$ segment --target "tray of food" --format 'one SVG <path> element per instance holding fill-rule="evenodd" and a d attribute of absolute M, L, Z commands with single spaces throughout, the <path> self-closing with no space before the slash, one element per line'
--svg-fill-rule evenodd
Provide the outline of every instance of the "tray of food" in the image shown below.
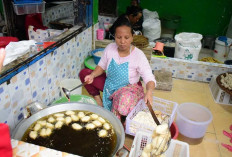
<path fill-rule="evenodd" d="M 155 149 L 153 149 L 157 144 L 155 138 L 157 138 L 152 135 L 152 132 L 141 131 L 141 130 L 137 132 L 133 142 L 129 156 L 130 157 L 144 157 L 148 154 L 147 153 L 150 155 L 150 153 L 154 152 Z M 180 141 L 172 139 L 171 140 L 167 150 L 161 155 L 159 156 L 165 156 L 170 157 L 168 156 L 183 157 L 189 157 L 189 146 L 187 143 Z"/>
<path fill-rule="evenodd" d="M 232 73 L 230 72 L 226 72 L 228 73 L 223 73 L 217 76 L 216 81 L 220 88 L 232 96 Z"/>
<path fill-rule="evenodd" d="M 149 110 L 146 105 L 143 99 L 142 98 L 129 114 L 126 119 L 126 127 L 125 132 L 130 135 L 135 136 L 136 132 L 141 129 L 149 131 L 153 131 L 156 127 L 157 126 L 154 121 Z M 175 102 L 174 102 L 156 97 L 153 97 L 153 103 L 152 107 L 158 119 L 161 123 L 164 122 L 169 122 L 169 127 L 170 127 L 175 117 L 176 111 L 178 104 Z"/>

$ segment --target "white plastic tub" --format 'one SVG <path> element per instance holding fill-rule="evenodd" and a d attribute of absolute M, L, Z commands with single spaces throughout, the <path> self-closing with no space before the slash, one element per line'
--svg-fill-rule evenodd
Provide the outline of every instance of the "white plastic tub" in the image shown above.
<path fill-rule="evenodd" d="M 76 87 L 81 84 L 81 83 L 80 79 L 63 79 L 65 80 L 61 80 L 60 83 L 60 88 L 61 92 L 63 95 L 64 96 L 65 96 L 62 90 L 62 86 L 63 87 L 69 90 L 70 90 Z M 81 95 L 82 93 L 82 88 L 80 88 L 82 87 L 78 88 L 71 92 L 71 95 Z"/>
<path fill-rule="evenodd" d="M 201 49 L 202 45 L 201 43 L 202 35 L 197 33 L 192 33 L 182 32 L 184 33 L 177 34 L 175 37 L 176 42 L 175 51 L 174 57 L 177 58 L 193 61 L 197 61 L 198 59 L 199 53 Z"/>
<path fill-rule="evenodd" d="M 203 137 L 206 131 L 208 126 L 212 120 L 213 117 L 212 116 L 211 112 L 205 107 L 201 105 L 194 103 L 183 103 L 178 106 L 177 111 L 176 123 L 179 129 L 179 133 L 189 138 L 197 139 Z"/>
<path fill-rule="evenodd" d="M 227 37 L 227 41 L 228 45 L 226 45 L 226 43 L 222 41 L 218 40 L 218 38 L 216 38 L 215 43 L 215 47 L 213 55 L 214 58 L 222 62 L 223 62 L 228 59 L 232 59 L 232 46 L 230 47 L 229 47 L 232 43 L 232 39 L 228 38 Z"/>

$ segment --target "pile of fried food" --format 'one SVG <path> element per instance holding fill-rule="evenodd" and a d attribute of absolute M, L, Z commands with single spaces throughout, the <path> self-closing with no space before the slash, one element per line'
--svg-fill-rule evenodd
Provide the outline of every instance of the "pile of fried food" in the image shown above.
<path fill-rule="evenodd" d="M 144 149 L 141 155 L 141 157 L 165 157 L 165 155 L 163 153 L 167 150 L 170 143 L 171 138 L 171 134 L 169 130 L 168 124 L 167 123 L 163 123 L 163 124 L 157 126 L 155 130 L 153 131 L 152 138 L 152 142 L 147 144 Z"/>
<path fill-rule="evenodd" d="M 137 47 L 140 48 L 145 48 L 149 45 L 148 38 L 144 37 L 146 36 L 140 35 L 135 35 L 133 36 L 133 40 L 132 44 Z"/>
<path fill-rule="evenodd" d="M 223 63 L 219 61 L 212 57 L 206 57 L 204 58 L 203 58 L 199 61 L 207 62 L 216 63 L 223 64 Z"/>
<path fill-rule="evenodd" d="M 137 123 L 142 124 L 146 126 L 150 126 L 148 127 L 150 128 L 144 127 L 147 128 L 149 132 L 150 131 L 154 130 L 155 129 L 157 125 L 154 121 L 150 112 L 145 110 L 143 111 L 139 111 L 133 119 L 132 118 L 133 123 L 131 123 L 129 128 L 131 132 L 135 134 L 138 129 L 139 129 L 140 125 L 136 125 L 139 124 Z M 167 122 L 169 118 L 170 117 L 164 114 L 160 111 L 157 110 L 153 112 L 156 114 L 156 115 L 160 123 L 161 122 Z M 152 130 L 150 130 L 151 128 Z"/>
<path fill-rule="evenodd" d="M 231 90 L 232 90 L 232 74 L 226 73 L 224 77 L 224 75 L 221 75 L 221 80 L 220 81 L 222 85 L 223 86 L 228 89 Z"/>

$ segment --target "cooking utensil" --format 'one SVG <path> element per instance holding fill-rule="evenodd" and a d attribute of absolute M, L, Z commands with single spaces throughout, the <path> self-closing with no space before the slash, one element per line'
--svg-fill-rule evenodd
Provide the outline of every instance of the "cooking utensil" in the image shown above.
<path fill-rule="evenodd" d="M 95 113 L 102 116 L 104 118 L 108 120 L 111 124 L 112 125 L 117 136 L 117 142 L 114 150 L 112 156 L 114 156 L 119 149 L 122 148 L 125 140 L 125 134 L 124 129 L 121 123 L 117 117 L 111 112 L 99 106 L 95 105 L 91 105 L 83 103 L 77 102 L 73 102 L 69 103 L 65 103 L 59 104 L 49 107 L 46 108 L 37 112 L 27 119 L 25 119 L 18 124 L 14 130 L 13 135 L 12 133 L 12 138 L 17 140 L 21 140 L 26 130 L 35 122 L 41 118 L 49 115 L 54 113 L 67 111 L 70 110 L 74 110 L 87 111 Z M 79 146 L 71 146 L 75 148 Z"/>
<path fill-rule="evenodd" d="M 74 88 L 70 90 L 66 89 L 67 88 L 62 87 L 62 90 L 67 98 L 68 99 L 70 99 L 70 93 L 76 89 L 81 87 L 85 85 L 87 83 L 83 83 Z"/>
<path fill-rule="evenodd" d="M 152 107 L 149 101 L 147 101 L 147 106 L 154 120 L 157 125 L 160 125 L 160 123 L 152 108 Z"/>
<path fill-rule="evenodd" d="M 147 101 L 147 106 L 154 120 L 158 127 L 159 124 L 160 126 L 161 124 L 158 119 L 154 112 L 152 107 L 149 101 Z M 167 141 L 166 141 L 166 137 L 165 139 L 164 137 L 162 141 L 158 147 L 158 150 L 160 146 L 161 148 L 161 144 L 162 146 L 164 141 L 165 142 L 167 142 L 167 145 L 166 149 L 164 149 L 160 152 L 161 153 L 156 155 L 160 155 L 164 153 L 168 148 L 170 144 L 171 138 L 171 134 L 169 138 Z M 166 135 L 167 137 L 169 132 L 170 134 L 170 131 L 168 128 Z"/>

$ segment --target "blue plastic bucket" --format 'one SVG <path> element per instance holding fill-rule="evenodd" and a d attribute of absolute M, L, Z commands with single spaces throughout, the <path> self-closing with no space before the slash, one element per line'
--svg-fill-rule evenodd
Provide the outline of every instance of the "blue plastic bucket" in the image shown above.
<path fill-rule="evenodd" d="M 96 49 L 91 52 L 92 55 L 95 63 L 97 65 L 101 58 L 100 56 L 96 56 L 95 53 L 99 51 L 104 51 L 104 48 L 98 48 L 100 49 Z"/>

